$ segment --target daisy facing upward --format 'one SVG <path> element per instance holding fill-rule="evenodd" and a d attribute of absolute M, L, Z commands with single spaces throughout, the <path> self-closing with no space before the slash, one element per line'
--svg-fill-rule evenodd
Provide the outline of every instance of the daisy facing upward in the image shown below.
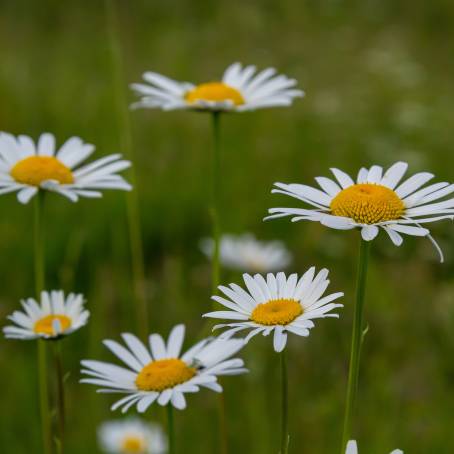
<path fill-rule="evenodd" d="M 443 262 L 442 252 L 430 235 L 430 231 L 421 225 L 444 219 L 454 219 L 454 198 L 444 199 L 454 192 L 454 185 L 447 182 L 441 182 L 423 186 L 435 176 L 427 172 L 418 173 L 403 181 L 402 180 L 408 168 L 408 163 L 397 162 L 384 173 L 382 167 L 375 165 L 369 169 L 360 168 L 355 182 L 349 175 L 338 169 L 332 169 L 335 180 L 324 177 L 316 177 L 320 189 L 301 184 L 290 184 L 276 183 L 273 192 L 288 195 L 312 207 L 310 208 L 270 208 L 268 219 L 291 216 L 293 221 L 305 220 L 319 222 L 328 227 L 341 230 L 360 229 L 362 237 L 365 241 L 371 241 L 376 237 L 381 229 L 385 231 L 395 245 L 400 246 L 403 241 L 402 234 L 428 237 L 436 247 Z"/>
<path fill-rule="evenodd" d="M 41 190 L 56 192 L 75 202 L 81 197 L 97 198 L 102 196 L 101 190 L 108 189 L 131 190 L 131 186 L 117 172 L 127 169 L 131 165 L 129 161 L 122 160 L 119 154 L 110 155 L 80 167 L 81 163 L 85 161 L 96 150 L 93 145 L 85 143 L 78 137 L 71 137 L 57 150 L 55 137 L 51 134 L 47 133 L 42 134 L 36 143 L 29 137 L 25 135 L 14 136 L 6 133 L 0 133 L 0 195 L 16 191 L 19 202 L 25 204 Z"/>
<path fill-rule="evenodd" d="M 243 340 L 204 339 L 181 355 L 185 331 L 184 325 L 177 325 L 172 330 L 166 343 L 159 334 L 151 334 L 149 340 L 149 349 L 133 334 L 123 334 L 122 336 L 127 348 L 112 340 L 105 340 L 104 344 L 115 355 L 126 364 L 127 368 L 99 361 L 85 360 L 81 363 L 84 368 L 81 372 L 91 378 L 83 378 L 80 382 L 102 386 L 104 391 L 115 392 L 127 395 L 112 406 L 112 410 L 122 407 L 122 411 L 126 412 L 131 406 L 136 405 L 140 414 L 156 401 L 161 406 L 170 405 L 180 410 L 186 408 L 185 394 L 197 392 L 203 387 L 222 393 L 222 388 L 217 381 L 217 376 L 241 374 L 247 372 L 241 359 L 229 359 L 244 346 Z"/>
<path fill-rule="evenodd" d="M 227 68 L 220 80 L 203 83 L 197 85 L 187 82 L 179 82 L 154 72 L 144 72 L 143 77 L 145 83 L 137 83 L 131 84 L 131 88 L 142 98 L 131 107 L 136 108 L 160 108 L 164 110 L 173 110 L 182 109 L 211 111 L 240 112 L 270 107 L 289 106 L 295 98 L 304 96 L 304 91 L 295 88 L 297 81 L 284 75 L 278 75 L 274 68 L 268 68 L 258 73 L 255 66 L 243 66 L 239 63 L 234 63 Z"/>
<path fill-rule="evenodd" d="M 266 278 L 258 274 L 251 276 L 247 274 L 243 275 L 246 290 L 236 284 L 232 284 L 228 287 L 220 286 L 219 289 L 226 297 L 216 295 L 211 298 L 229 310 L 209 312 L 204 317 L 229 320 L 229 322 L 217 325 L 212 329 L 228 328 L 220 337 L 228 338 L 245 330 L 250 331 L 245 339 L 245 344 L 253 337 L 261 333 L 265 336 L 273 334 L 273 342 L 274 350 L 279 353 L 281 366 L 281 396 L 282 400 L 281 443 L 280 453 L 285 454 L 289 453 L 288 398 L 288 380 L 287 361 L 285 351 L 288 333 L 306 337 L 314 326 L 314 319 L 329 317 L 339 317 L 332 310 L 343 306 L 332 302 L 344 295 L 341 292 L 323 296 L 329 285 L 328 270 L 324 269 L 316 274 L 313 266 L 300 278 L 294 273 L 287 278 L 283 272 L 276 274 L 267 274 Z"/>

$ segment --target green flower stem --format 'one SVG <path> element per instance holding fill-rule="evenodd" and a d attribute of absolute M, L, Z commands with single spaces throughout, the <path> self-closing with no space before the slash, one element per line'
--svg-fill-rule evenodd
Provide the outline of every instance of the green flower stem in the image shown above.
<path fill-rule="evenodd" d="M 220 112 L 213 112 L 212 116 L 213 132 L 213 145 L 212 168 L 212 189 L 211 194 L 212 198 L 211 203 L 212 232 L 213 238 L 212 275 L 212 295 L 216 294 L 220 281 L 220 241 L 221 237 L 220 216 L 220 203 L 221 181 L 221 167 L 220 144 Z"/>
<path fill-rule="evenodd" d="M 47 360 L 46 341 L 39 339 L 37 347 L 38 376 L 39 384 L 39 397 L 43 450 L 44 454 L 52 454 L 51 443 L 51 421 L 49 409 L 49 397 L 47 377 Z M 45 263 L 44 258 L 44 230 L 42 224 L 44 196 L 40 190 L 34 201 L 34 265 L 35 287 L 36 300 L 40 301 L 40 297 L 41 293 L 44 289 Z"/>
<path fill-rule="evenodd" d="M 62 454 L 64 449 L 65 420 L 65 402 L 64 383 L 64 379 L 62 357 L 62 350 L 61 346 L 62 340 L 56 340 L 54 343 L 54 350 L 55 366 L 57 386 L 57 395 L 58 401 L 57 412 L 58 426 L 59 430 L 57 444 L 57 453 Z"/>
<path fill-rule="evenodd" d="M 280 454 L 288 454 L 289 446 L 289 440 L 290 440 L 288 424 L 288 375 L 287 364 L 286 351 L 285 349 L 280 353 L 281 373 L 281 445 Z"/>
<path fill-rule="evenodd" d="M 133 165 L 129 171 L 129 178 L 134 189 L 128 193 L 126 197 L 128 221 L 134 295 L 136 311 L 136 319 L 138 331 L 144 340 L 148 335 L 148 326 L 150 302 L 147 297 L 146 287 L 145 264 L 139 203 L 137 185 L 137 176 Z M 118 128 L 122 151 L 129 160 L 135 162 L 134 150 L 132 136 L 132 130 L 127 101 L 124 90 L 123 64 L 121 47 L 117 37 L 115 25 L 116 21 L 115 0 L 105 0 L 105 5 L 107 20 L 108 42 L 110 50 L 111 61 Z"/>
<path fill-rule="evenodd" d="M 211 192 L 211 209 L 213 245 L 212 266 L 212 295 L 217 294 L 217 290 L 220 283 L 220 256 L 221 224 L 220 218 L 221 208 L 221 156 L 220 133 L 220 126 L 221 112 L 212 112 L 213 146 Z M 221 393 L 218 397 L 218 414 L 219 436 L 220 443 L 219 450 L 220 454 L 228 454 L 228 435 L 225 406 L 225 396 Z M 216 309 L 216 302 L 214 302 L 214 309 Z"/>
<path fill-rule="evenodd" d="M 168 443 L 168 454 L 176 454 L 175 445 L 174 421 L 173 412 L 173 407 L 171 403 L 167 404 L 167 421 Z"/>
<path fill-rule="evenodd" d="M 360 361 L 361 345 L 363 333 L 363 313 L 367 275 L 369 254 L 370 250 L 370 243 L 361 239 L 357 278 L 356 302 L 354 312 L 353 328 L 351 344 L 350 361 L 344 422 L 341 453 L 344 454 L 347 442 L 351 439 L 352 433 L 352 424 L 355 411 L 355 407 L 358 384 Z"/>

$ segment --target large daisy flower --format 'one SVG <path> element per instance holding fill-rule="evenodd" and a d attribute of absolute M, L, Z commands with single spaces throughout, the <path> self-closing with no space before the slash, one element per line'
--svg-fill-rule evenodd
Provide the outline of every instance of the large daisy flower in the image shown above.
<path fill-rule="evenodd" d="M 345 454 L 358 454 L 358 450 L 356 441 L 354 440 L 350 440 L 347 445 Z M 403 451 L 399 449 L 395 449 L 397 450 L 393 450 L 390 454 L 403 454 Z"/>
<path fill-rule="evenodd" d="M 167 440 L 161 427 L 157 424 L 145 422 L 137 418 L 129 418 L 129 419 L 104 422 L 98 429 L 98 435 L 99 443 L 103 451 L 110 454 L 165 454 L 167 451 Z"/>
<path fill-rule="evenodd" d="M 226 340 L 209 338 L 201 341 L 180 356 L 185 330 L 184 324 L 173 327 L 166 344 L 160 335 L 152 334 L 149 339 L 150 350 L 135 336 L 127 333 L 122 335 L 127 348 L 112 340 L 105 340 L 103 344 L 128 366 L 127 368 L 108 363 L 88 360 L 82 361 L 83 373 L 91 377 L 80 380 L 81 382 L 102 386 L 101 392 L 117 392 L 127 395 L 112 406 L 112 410 L 122 407 L 124 413 L 132 406 L 137 404 L 137 410 L 142 414 L 155 400 L 160 405 L 164 406 L 170 403 L 176 408 L 183 409 L 187 406 L 184 394 L 198 392 L 202 386 L 217 392 L 222 392 L 222 388 L 217 381 L 217 375 L 235 375 L 247 372 L 241 359 L 228 359 L 243 347 L 244 342 L 238 339 Z"/>
<path fill-rule="evenodd" d="M 84 143 L 80 138 L 76 137 L 69 138 L 57 151 L 54 136 L 48 133 L 42 134 L 36 144 L 30 137 L 23 135 L 16 137 L 6 133 L 0 133 L 0 194 L 17 192 L 19 202 L 26 204 L 40 189 L 56 192 L 75 202 L 81 197 L 102 197 L 102 189 L 111 189 L 130 190 L 131 186 L 117 173 L 131 166 L 130 162 L 121 159 L 121 155 L 117 154 L 107 156 L 84 166 L 77 167 L 93 153 L 95 149 L 93 145 Z"/>
<path fill-rule="evenodd" d="M 229 299 L 219 296 L 212 296 L 213 299 L 230 310 L 217 311 L 208 313 L 202 316 L 212 318 L 234 320 L 234 322 L 216 325 L 213 329 L 229 327 L 220 337 L 228 338 L 243 330 L 251 330 L 245 339 L 245 344 L 253 337 L 261 332 L 265 337 L 274 331 L 273 342 L 275 352 L 282 352 L 287 342 L 287 333 L 291 333 L 305 337 L 309 335 L 309 331 L 314 325 L 313 320 L 318 318 L 337 317 L 338 315 L 329 312 L 344 305 L 332 303 L 344 294 L 340 292 L 322 297 L 329 285 L 328 270 L 323 269 L 315 276 L 315 267 L 311 267 L 299 280 L 296 274 L 292 274 L 287 278 L 282 271 L 276 275 L 269 273 L 265 278 L 258 274 L 251 276 L 247 274 L 242 275 L 248 291 L 233 283 L 228 287 L 221 286 L 217 287 Z"/>
<path fill-rule="evenodd" d="M 304 96 L 304 91 L 294 88 L 298 82 L 294 79 L 290 79 L 284 75 L 277 75 L 275 68 L 268 68 L 258 73 L 255 66 L 243 66 L 239 63 L 234 63 L 227 68 L 220 81 L 213 81 L 196 85 L 186 82 L 178 82 L 154 72 L 147 72 L 142 75 L 146 84 L 132 84 L 131 88 L 142 98 L 131 107 L 148 108 L 160 108 L 164 110 L 187 109 L 214 111 L 235 111 L 239 112 L 269 107 L 284 106 L 290 106 L 294 98 Z"/>
<path fill-rule="evenodd" d="M 395 245 L 400 246 L 403 241 L 402 234 L 429 237 L 439 253 L 442 262 L 444 258 L 439 247 L 430 235 L 430 231 L 421 225 L 439 220 L 454 218 L 454 198 L 438 201 L 454 192 L 454 184 L 443 182 L 423 186 L 435 176 L 427 172 L 418 173 L 403 181 L 401 181 L 409 165 L 403 162 L 397 162 L 384 173 L 382 167 L 375 165 L 369 169 L 361 168 L 355 182 L 349 175 L 338 169 L 331 169 L 336 180 L 318 176 L 316 180 L 321 189 L 299 184 L 290 184 L 276 183 L 273 192 L 289 195 L 313 207 L 309 209 L 297 208 L 270 208 L 268 219 L 286 216 L 293 216 L 292 221 L 306 220 L 319 222 L 324 225 L 336 229 L 344 230 L 360 228 L 364 241 L 371 241 L 378 235 L 380 228 L 386 232 Z"/>
<path fill-rule="evenodd" d="M 8 317 L 17 326 L 9 326 L 2 328 L 6 338 L 12 338 L 26 340 L 36 339 L 40 338 L 45 339 L 54 339 L 68 335 L 82 327 L 87 323 L 89 316 L 89 311 L 85 310 L 83 295 L 70 293 L 65 298 L 64 291 L 55 291 L 48 292 L 44 290 L 41 294 L 41 300 L 39 304 L 35 299 L 31 298 L 21 301 L 22 306 L 24 311 L 15 311 L 12 315 Z"/>
<path fill-rule="evenodd" d="M 231 235 L 223 235 L 221 239 L 220 248 L 220 259 L 224 266 L 230 268 L 254 273 L 258 272 L 264 273 L 285 269 L 290 263 L 292 258 L 290 253 L 282 242 L 278 241 L 265 242 L 257 240 L 252 234 L 244 234 L 239 236 Z M 212 239 L 204 239 L 201 243 L 201 249 L 208 257 L 212 257 L 213 253 L 214 244 Z"/>

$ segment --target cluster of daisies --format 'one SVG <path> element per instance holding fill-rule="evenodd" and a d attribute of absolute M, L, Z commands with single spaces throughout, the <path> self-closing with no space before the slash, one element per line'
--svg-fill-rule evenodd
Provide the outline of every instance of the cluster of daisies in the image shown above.
<path fill-rule="evenodd" d="M 318 318 L 338 318 L 336 310 L 342 307 L 338 302 L 343 292 L 327 293 L 329 285 L 328 270 L 312 267 L 302 274 L 285 274 L 282 270 L 289 266 L 293 257 L 282 242 L 260 242 L 251 233 L 238 236 L 224 235 L 220 247 L 221 262 L 227 267 L 246 272 L 242 284 L 220 285 L 212 300 L 223 307 L 202 316 L 222 320 L 213 328 L 223 330 L 219 336 L 202 339 L 183 352 L 185 325 L 177 324 L 166 339 L 153 332 L 145 342 L 131 333 L 122 333 L 121 342 L 106 339 L 103 344 L 122 364 L 90 360 L 82 360 L 82 382 L 100 387 L 100 392 L 116 393 L 121 396 L 110 408 L 125 413 L 134 406 L 140 414 L 155 404 L 183 410 L 187 405 L 187 395 L 205 389 L 219 393 L 223 390 L 217 378 L 247 373 L 244 361 L 236 356 L 255 335 L 271 336 L 274 351 L 281 353 L 286 348 L 289 335 L 308 337 Z M 454 185 L 444 182 L 426 185 L 434 176 L 423 171 L 404 180 L 408 165 L 399 161 L 385 171 L 379 165 L 360 169 L 355 180 L 341 170 L 331 169 L 335 179 L 316 177 L 318 188 L 302 184 L 276 183 L 273 192 L 288 195 L 305 206 L 270 209 L 268 219 L 291 216 L 293 221 L 308 220 L 339 230 L 358 229 L 364 241 L 372 241 L 383 229 L 395 245 L 402 245 L 403 235 L 429 237 L 443 259 L 440 248 L 425 225 L 438 220 L 454 218 L 454 198 L 447 198 L 454 190 Z M 98 198 L 105 189 L 131 190 L 131 185 L 118 173 L 130 167 L 130 163 L 117 154 L 104 157 L 87 164 L 82 163 L 94 153 L 94 147 L 73 136 L 58 149 L 53 134 L 42 134 L 36 144 L 29 136 L 0 133 L 0 194 L 16 192 L 19 201 L 25 205 L 35 196 L 46 191 L 58 193 L 74 202 L 80 197 Z M 143 74 L 144 83 L 131 85 L 141 99 L 132 107 L 140 108 L 183 109 L 214 112 L 240 112 L 267 107 L 290 105 L 294 99 L 305 94 L 296 87 L 296 82 L 270 68 L 257 72 L 256 68 L 236 63 L 227 68 L 220 80 L 197 85 L 175 81 L 153 72 Z M 89 313 L 84 306 L 84 297 L 73 293 L 66 295 L 61 291 L 42 291 L 39 300 L 28 298 L 21 302 L 23 310 L 14 312 L 9 318 L 15 324 L 4 328 L 5 337 L 17 339 L 60 340 L 88 323 Z M 137 419 L 105 422 L 99 429 L 100 444 L 107 453 L 164 453 L 167 449 L 166 437 L 160 427 Z M 207 256 L 213 256 L 213 240 L 204 239 L 199 246 Z M 356 441 L 349 441 L 345 454 L 357 453 Z"/>

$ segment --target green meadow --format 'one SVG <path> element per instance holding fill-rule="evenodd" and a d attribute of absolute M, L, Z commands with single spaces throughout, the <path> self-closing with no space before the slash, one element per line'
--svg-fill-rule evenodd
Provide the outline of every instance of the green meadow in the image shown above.
<path fill-rule="evenodd" d="M 263 221 L 269 207 L 299 206 L 297 201 L 270 192 L 274 182 L 314 184 L 314 176 L 328 176 L 332 166 L 354 175 L 360 167 L 378 164 L 387 167 L 400 159 L 410 164 L 409 174 L 424 171 L 435 173 L 435 181 L 453 181 L 454 169 L 454 3 L 447 0 L 367 0 L 362 2 L 330 0 L 114 1 L 114 16 L 107 15 L 104 1 L 0 0 L 0 131 L 37 137 L 44 131 L 55 133 L 59 145 L 72 135 L 96 145 L 95 158 L 118 152 L 133 160 L 140 211 L 150 331 L 166 335 L 177 322 L 187 326 L 186 349 L 199 338 L 206 326 L 201 314 L 211 310 L 210 263 L 198 248 L 201 239 L 210 235 L 209 201 L 212 141 L 210 115 L 185 111 L 135 110 L 123 115 L 128 105 L 138 99 L 127 86 L 140 81 L 143 71 L 152 70 L 177 80 L 199 82 L 216 80 L 233 61 L 273 68 L 296 79 L 307 95 L 290 106 L 222 116 L 222 231 L 232 233 L 252 232 L 261 240 L 282 240 L 295 257 L 287 271 L 301 274 L 311 266 L 330 269 L 330 292 L 345 291 L 339 319 L 319 320 L 308 338 L 289 336 L 290 454 L 339 454 L 347 379 L 359 238 L 358 232 L 328 229 L 315 222 Z M 383 231 L 372 244 L 365 310 L 368 331 L 364 338 L 356 420 L 360 454 L 386 454 L 399 447 L 407 454 L 454 453 L 453 417 L 454 397 L 454 229 L 451 220 L 428 225 L 446 255 L 442 265 L 429 239 L 405 236 L 403 246 L 395 247 Z M 79 384 L 81 359 L 120 362 L 101 344 L 104 338 L 119 340 L 121 332 L 137 332 L 127 212 L 127 195 L 120 191 L 105 191 L 102 199 L 82 199 L 75 204 L 53 193 L 46 197 L 44 222 L 46 242 L 46 288 L 84 293 L 91 316 L 88 325 L 62 341 L 67 397 L 67 430 L 65 454 L 98 453 L 96 429 L 102 421 L 124 417 L 109 410 L 115 396 L 95 393 L 95 386 Z M 231 453 L 274 454 L 278 451 L 280 432 L 279 359 L 269 338 L 256 336 L 240 354 L 251 373 L 223 379 Z M 0 452 L 7 454 L 41 454 L 41 442 L 35 341 L 5 340 L 2 335 L 0 350 Z M 14 194 L 0 195 L 0 318 L 2 327 L 9 323 L 6 317 L 19 307 L 19 299 L 34 296 L 32 204 L 20 205 Z M 208 390 L 188 396 L 188 409 L 175 412 L 177 453 L 218 454 L 217 395 Z M 165 424 L 165 411 L 154 403 L 143 418 Z M 241 282 L 241 273 L 223 269 L 221 283 Z M 54 373 L 49 361 L 51 391 Z"/>

